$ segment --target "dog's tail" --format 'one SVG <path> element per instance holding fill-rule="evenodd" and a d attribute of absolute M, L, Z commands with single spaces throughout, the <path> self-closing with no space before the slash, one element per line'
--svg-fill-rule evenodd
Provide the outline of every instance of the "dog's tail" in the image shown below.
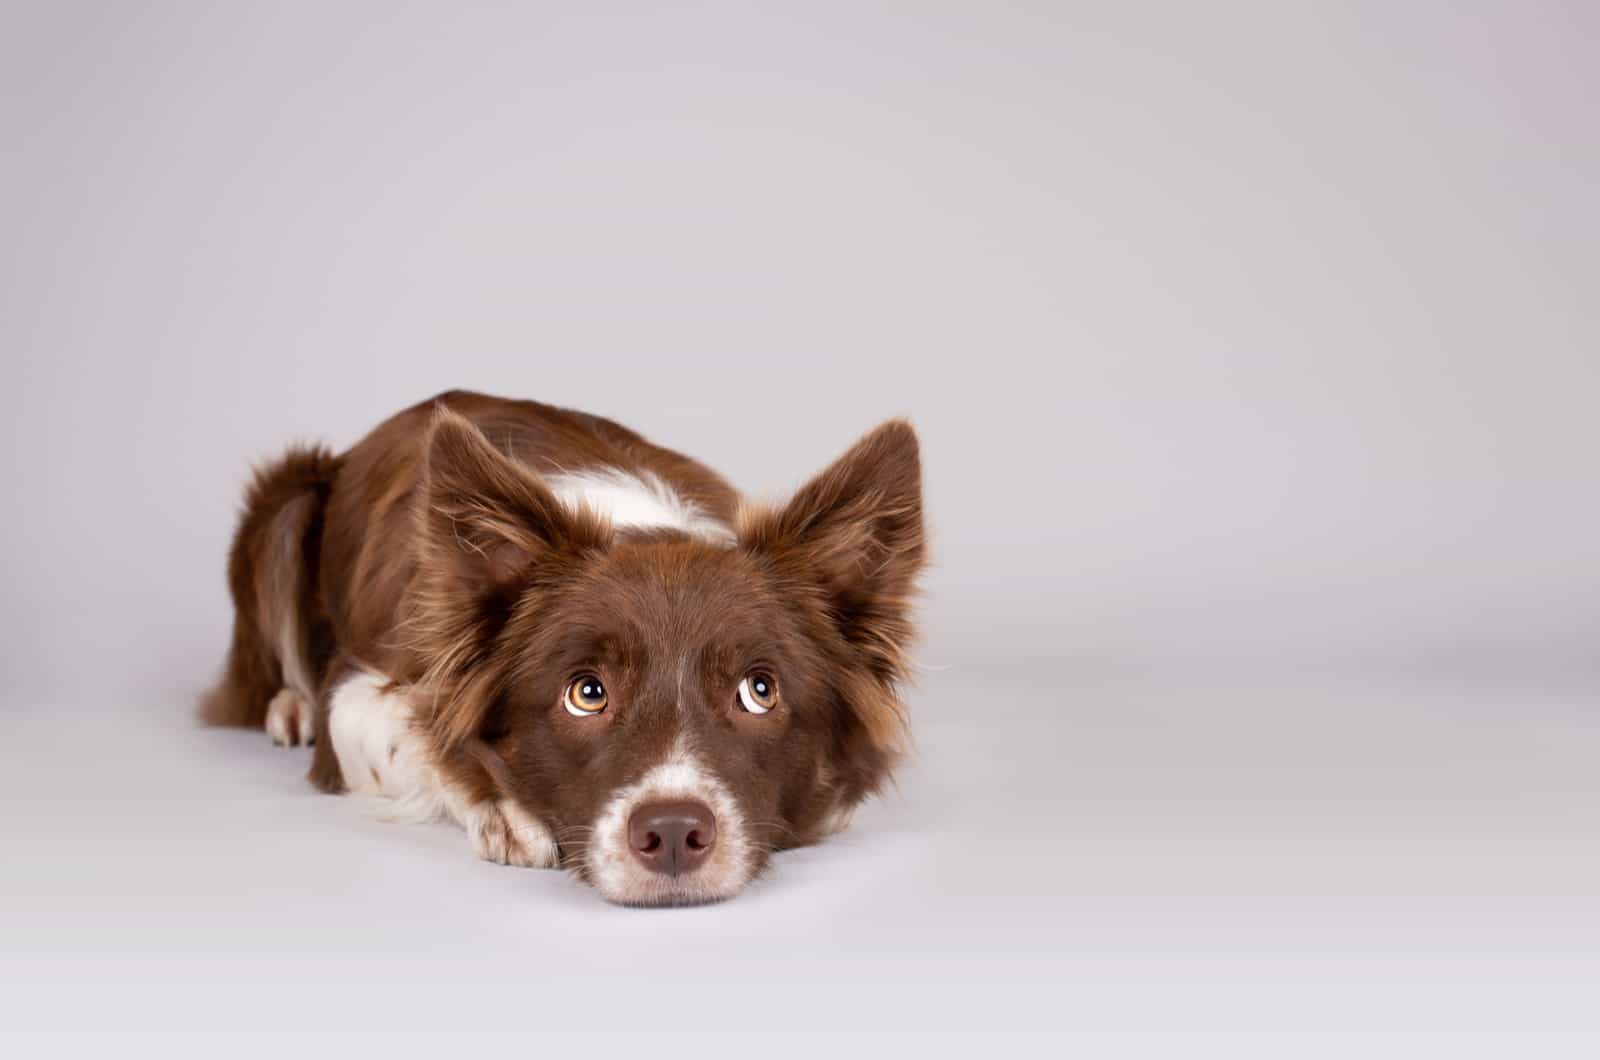
<path fill-rule="evenodd" d="M 217 686 L 201 699 L 200 720 L 211 725 L 262 727 L 269 701 L 285 687 L 313 704 L 326 652 L 319 629 L 326 624 L 318 604 L 317 568 L 324 510 L 341 460 L 321 446 L 294 447 L 280 459 L 258 467 L 245 496 L 243 511 L 229 557 L 229 580 L 235 611 L 232 640 L 223 676 Z"/>

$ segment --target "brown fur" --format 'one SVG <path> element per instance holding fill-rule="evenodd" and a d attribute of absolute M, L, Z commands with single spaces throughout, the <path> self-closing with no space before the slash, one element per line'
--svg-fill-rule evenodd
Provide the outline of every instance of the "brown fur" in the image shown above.
<path fill-rule="evenodd" d="M 924 556 L 918 447 L 912 428 L 897 420 L 879 427 L 781 507 L 749 509 L 715 472 L 605 419 L 539 404 L 453 391 L 399 413 L 337 459 L 322 450 L 298 450 L 256 475 L 229 565 L 236 612 L 234 641 L 222 683 L 206 700 L 202 716 L 217 724 L 256 725 L 291 667 L 281 657 L 287 607 L 317 702 L 313 783 L 330 792 L 344 788 L 327 729 L 330 690 L 356 666 L 385 674 L 422 706 L 423 724 L 437 760 L 458 786 L 483 798 L 512 797 L 560 836 L 563 859 L 582 864 L 583 833 L 611 793 L 633 782 L 685 737 L 746 808 L 763 851 L 817 840 L 827 819 L 881 787 L 905 741 L 906 714 L 898 690 L 907 675 L 911 599 Z M 599 466 L 656 474 L 682 497 L 736 530 L 737 545 L 723 548 L 674 531 L 613 529 L 600 514 L 566 509 L 540 475 Z M 560 706 L 566 683 L 585 670 L 602 675 L 612 704 L 596 717 L 572 718 Z M 736 684 L 754 666 L 775 674 L 781 707 L 758 717 L 736 707 Z"/>
<path fill-rule="evenodd" d="M 241 519 L 229 557 L 229 583 L 235 606 L 233 632 L 223 681 L 201 701 L 201 718 L 210 725 L 261 727 L 269 701 L 286 683 L 281 632 L 287 622 L 295 622 L 294 646 L 313 675 L 328 656 L 329 633 L 317 595 L 317 571 L 323 511 L 339 467 L 339 460 L 324 448 L 294 447 L 279 460 L 258 468 L 246 492 Z"/>

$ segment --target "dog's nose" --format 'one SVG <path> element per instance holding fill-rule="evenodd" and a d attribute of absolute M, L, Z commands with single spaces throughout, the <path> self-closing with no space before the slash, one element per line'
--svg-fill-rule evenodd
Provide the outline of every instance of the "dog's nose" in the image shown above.
<path fill-rule="evenodd" d="M 698 802 L 684 800 L 648 803 L 635 809 L 628 823 L 629 843 L 636 857 L 654 871 L 675 877 L 698 868 L 708 857 L 716 840 L 716 819 L 706 806 Z"/>

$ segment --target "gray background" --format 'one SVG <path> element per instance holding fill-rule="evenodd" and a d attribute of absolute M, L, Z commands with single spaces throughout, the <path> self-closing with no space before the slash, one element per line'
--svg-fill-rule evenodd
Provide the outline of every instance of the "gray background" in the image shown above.
<path fill-rule="evenodd" d="M 2 1010 L 12 1031 L 208 1036 L 243 1029 L 370 1035 L 520 1031 L 537 1040 L 685 1023 L 801 1049 L 795 1030 L 1071 1037 L 1110 1053 L 1466 1049 L 1593 1053 L 1600 971 L 1596 671 L 1600 576 L 1597 267 L 1596 12 L 1590 4 L 818 5 L 94 4 L 5 2 L 0 29 L 0 339 L 7 396 L 0 728 Z M 885 415 L 909 414 L 922 431 L 936 566 L 929 575 L 918 755 L 899 789 L 841 842 L 781 858 L 772 877 L 729 906 L 659 915 L 612 910 L 568 879 L 476 865 L 457 834 L 373 825 L 368 808 L 316 797 L 298 781 L 303 762 L 254 735 L 193 731 L 188 702 L 216 671 L 228 630 L 221 562 L 248 464 L 299 438 L 345 446 L 394 409 L 459 385 L 600 411 L 705 460 L 754 493 L 780 497 Z"/>

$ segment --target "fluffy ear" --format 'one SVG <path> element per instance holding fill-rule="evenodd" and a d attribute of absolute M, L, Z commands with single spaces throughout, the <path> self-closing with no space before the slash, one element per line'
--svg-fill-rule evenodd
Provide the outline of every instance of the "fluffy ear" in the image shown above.
<path fill-rule="evenodd" d="M 457 590 L 472 596 L 492 595 L 518 581 L 535 561 L 551 553 L 587 543 L 590 528 L 563 506 L 535 474 L 519 465 L 495 449 L 481 431 L 468 419 L 441 406 L 429 432 L 423 477 L 422 542 L 424 566 L 457 582 Z"/>
<path fill-rule="evenodd" d="M 925 564 L 920 458 L 917 438 L 909 423 L 893 419 L 871 432 L 779 509 L 746 519 L 743 536 L 746 546 L 771 555 L 817 590 L 840 636 L 881 689 L 882 704 L 854 704 L 869 728 L 889 742 L 898 725 L 899 704 L 892 688 L 906 676 L 906 655 L 914 636 L 910 606 L 917 577 Z M 896 717 L 876 717 L 885 712 Z"/>
<path fill-rule="evenodd" d="M 523 590 L 557 565 L 603 543 L 604 530 L 592 515 L 574 513 L 560 503 L 537 475 L 500 453 L 471 421 L 441 405 L 430 428 L 418 499 L 418 582 L 411 604 L 411 645 L 422 682 L 433 691 L 434 730 L 440 742 L 450 746 L 475 734 L 494 699 L 500 668 L 490 664 L 495 642 Z"/>

